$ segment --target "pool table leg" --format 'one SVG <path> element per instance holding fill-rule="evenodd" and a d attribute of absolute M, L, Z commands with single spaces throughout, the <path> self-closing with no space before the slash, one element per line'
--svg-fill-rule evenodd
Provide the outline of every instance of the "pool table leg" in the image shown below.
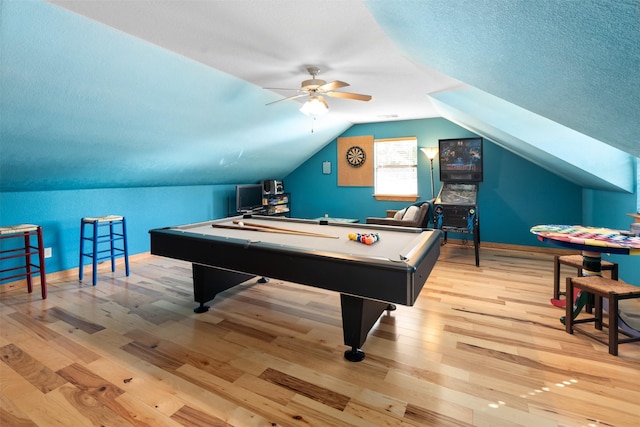
<path fill-rule="evenodd" d="M 387 303 L 349 295 L 341 294 L 341 303 L 343 324 L 344 344 L 352 348 L 345 351 L 344 356 L 347 360 L 354 362 L 359 362 L 365 358 L 365 353 L 360 348 L 364 343 L 370 330 L 384 311 L 388 309 L 389 304 Z"/>
<path fill-rule="evenodd" d="M 193 312 L 200 313 L 207 312 L 209 308 L 205 303 L 214 299 L 217 294 L 246 281 L 254 277 L 253 275 L 226 270 L 220 269 L 199 264 L 193 263 L 192 266 L 193 280 L 194 300 L 200 304 Z"/>

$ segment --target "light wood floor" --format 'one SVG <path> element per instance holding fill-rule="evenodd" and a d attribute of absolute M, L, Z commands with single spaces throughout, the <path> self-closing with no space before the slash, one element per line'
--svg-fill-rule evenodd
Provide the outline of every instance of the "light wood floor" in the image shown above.
<path fill-rule="evenodd" d="M 567 335 L 559 321 L 562 310 L 551 306 L 552 255 L 482 248 L 480 269 L 474 266 L 473 249 L 449 244 L 445 248 L 415 307 L 398 306 L 398 310 L 381 318 L 363 347 L 367 358 L 358 364 L 344 361 L 339 294 L 276 280 L 264 285 L 252 280 L 217 297 L 208 313 L 194 314 L 189 263 L 145 255 L 132 260 L 131 277 L 124 277 L 122 266 L 115 274 L 102 267 L 97 286 L 73 278 L 50 279 L 48 300 L 40 300 L 38 285 L 31 296 L 23 288 L 0 293 L 0 426 L 13 426 L 517 426 L 640 426 L 640 343 L 621 344 L 619 357 L 609 355 L 605 346 L 580 333 Z M 592 330 L 591 324 L 579 326 Z"/>

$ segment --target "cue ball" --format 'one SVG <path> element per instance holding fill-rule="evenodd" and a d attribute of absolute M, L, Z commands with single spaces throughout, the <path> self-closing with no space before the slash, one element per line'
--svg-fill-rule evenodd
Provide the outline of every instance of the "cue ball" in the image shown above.
<path fill-rule="evenodd" d="M 244 225 L 244 224 L 241 220 L 239 223 L 238 221 L 238 226 L 243 227 Z"/>

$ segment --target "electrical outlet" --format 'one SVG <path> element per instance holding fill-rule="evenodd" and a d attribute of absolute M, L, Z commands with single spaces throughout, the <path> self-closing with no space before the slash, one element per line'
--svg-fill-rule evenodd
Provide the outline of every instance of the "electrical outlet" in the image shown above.
<path fill-rule="evenodd" d="M 48 247 L 44 248 L 44 257 L 47 258 L 51 258 L 52 256 L 52 249 L 51 247 Z"/>

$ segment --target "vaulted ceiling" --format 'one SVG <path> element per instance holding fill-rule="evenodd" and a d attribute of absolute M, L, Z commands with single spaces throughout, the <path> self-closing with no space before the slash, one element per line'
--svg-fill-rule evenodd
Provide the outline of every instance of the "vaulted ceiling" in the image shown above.
<path fill-rule="evenodd" d="M 3 191 L 253 182 L 265 178 L 285 176 L 354 123 L 444 117 L 581 186 L 618 191 L 634 191 L 634 157 L 640 156 L 640 14 L 637 0 L 589 1 L 540 0 L 535 2 L 490 0 L 372 1 L 347 0 L 322 2 L 305 0 L 220 1 L 64 0 L 36 1 L 0 0 L 0 184 Z M 321 79 L 347 81 L 350 86 L 340 90 L 373 95 L 371 103 L 328 97 L 330 113 L 313 121 L 298 111 L 305 98 L 265 105 L 297 92 L 269 88 L 297 88 L 308 76 L 305 66 L 319 66 Z"/>

